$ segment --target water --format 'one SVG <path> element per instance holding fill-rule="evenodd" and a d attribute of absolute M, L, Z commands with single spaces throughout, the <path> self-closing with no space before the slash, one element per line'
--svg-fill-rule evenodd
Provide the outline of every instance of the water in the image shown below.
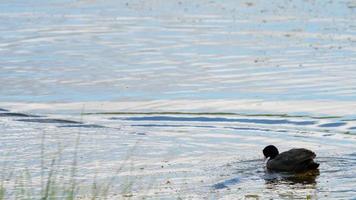
<path fill-rule="evenodd" d="M 356 73 L 355 69 L 356 59 L 356 2 L 352 0 L 340 1 L 212 1 L 162 1 L 158 0 L 140 1 L 82 1 L 4 1 L 0 6 L 0 129 L 2 134 L 0 160 L 5 168 L 20 173 L 25 169 L 31 169 L 35 191 L 40 187 L 41 164 L 49 165 L 60 149 L 62 157 L 60 169 L 70 168 L 76 139 L 80 135 L 77 178 L 81 184 L 81 191 L 84 195 L 95 178 L 105 183 L 115 177 L 112 198 L 121 198 L 124 193 L 134 198 L 171 199 L 182 198 L 239 199 L 243 198 L 304 199 L 351 199 L 355 197 L 356 140 Z M 261 151 L 266 144 L 274 144 L 284 151 L 292 147 L 306 147 L 315 151 L 321 164 L 319 173 L 305 179 L 264 172 Z M 12 188 L 16 181 L 9 181 L 8 186 Z"/>

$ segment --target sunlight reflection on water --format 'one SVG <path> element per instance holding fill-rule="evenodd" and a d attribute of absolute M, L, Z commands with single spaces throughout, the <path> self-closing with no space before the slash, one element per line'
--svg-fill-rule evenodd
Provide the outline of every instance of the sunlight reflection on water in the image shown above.
<path fill-rule="evenodd" d="M 133 198 L 199 199 L 204 198 L 222 199 L 263 198 L 281 199 L 292 198 L 348 199 L 356 196 L 355 181 L 356 88 L 355 51 L 356 34 L 354 1 L 264 1 L 209 1 L 205 0 L 187 1 L 140 0 L 124 1 L 43 1 L 3 1 L 0 6 L 0 126 L 1 133 L 0 160 L 7 171 L 22 173 L 26 169 L 31 169 L 35 191 L 39 191 L 41 158 L 48 165 L 60 149 L 63 155 L 58 170 L 70 169 L 77 134 L 82 134 L 78 151 L 78 180 L 90 186 L 95 176 L 104 181 L 116 176 L 115 185 L 118 192 L 128 179 L 136 183 L 131 186 Z M 264 173 L 261 150 L 266 144 L 277 144 L 282 151 L 297 146 L 316 150 L 321 172 L 308 183 L 300 183 L 294 178 Z M 120 173 L 114 174 L 119 166 L 124 166 Z M 17 183 L 9 181 L 9 189 Z"/>
<path fill-rule="evenodd" d="M 244 2 L 226 1 L 220 3 L 200 0 L 194 2 L 178 1 L 152 1 L 144 2 L 136 0 L 127 4 L 123 1 L 115 3 L 111 1 L 97 2 L 37 3 L 2 4 L 0 19 L 3 25 L 0 31 L 0 65 L 0 85 L 7 85 L 1 89 L 0 101 L 30 101 L 34 102 L 65 101 L 70 102 L 111 100 L 200 99 L 253 99 L 276 100 L 330 100 L 355 101 L 355 49 L 353 44 L 356 40 L 354 22 L 354 11 L 344 6 L 338 1 L 327 3 L 320 1 L 314 2 L 294 1 L 282 8 L 279 1 L 271 3 L 255 2 L 249 7 Z M 304 6 L 309 7 L 310 11 L 304 10 Z"/>

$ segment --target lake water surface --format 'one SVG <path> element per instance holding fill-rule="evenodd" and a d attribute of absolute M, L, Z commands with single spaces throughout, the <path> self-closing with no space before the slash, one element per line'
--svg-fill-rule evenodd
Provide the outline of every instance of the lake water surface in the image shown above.
<path fill-rule="evenodd" d="M 30 188 L 36 198 L 50 171 L 54 169 L 57 182 L 64 183 L 73 176 L 80 187 L 78 196 L 89 198 L 93 180 L 103 184 L 110 184 L 110 199 L 132 198 L 139 199 L 355 199 L 356 192 L 356 0 L 311 1 L 297 0 L 257 1 L 219 1 L 207 0 L 185 1 L 141 0 L 123 1 L 67 0 L 43 2 L 45 1 L 3 1 L 0 5 L 0 161 L 2 168 L 2 184 L 8 196 L 23 195 L 20 188 Z M 317 161 L 321 163 L 319 172 L 303 178 L 269 173 L 264 170 L 261 150 L 268 144 L 274 144 L 283 151 L 293 147 L 310 148 L 318 154 Z M 23 174 L 30 174 L 32 183 L 23 183 Z M 77 157 L 75 174 L 71 173 L 73 157 Z"/>

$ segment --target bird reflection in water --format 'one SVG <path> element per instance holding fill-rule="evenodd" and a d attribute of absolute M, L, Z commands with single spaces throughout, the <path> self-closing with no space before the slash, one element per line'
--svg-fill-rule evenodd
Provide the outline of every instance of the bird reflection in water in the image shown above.
<path fill-rule="evenodd" d="M 318 169 L 314 170 L 310 170 L 305 172 L 299 173 L 282 173 L 280 172 L 278 173 L 267 170 L 266 170 L 264 178 L 265 180 L 266 187 L 271 189 L 275 187 L 277 185 L 283 184 L 284 185 L 294 185 L 298 184 L 299 186 L 303 186 L 303 185 L 309 188 L 315 188 L 317 182 L 316 181 L 317 177 L 321 174 L 320 173 Z"/>

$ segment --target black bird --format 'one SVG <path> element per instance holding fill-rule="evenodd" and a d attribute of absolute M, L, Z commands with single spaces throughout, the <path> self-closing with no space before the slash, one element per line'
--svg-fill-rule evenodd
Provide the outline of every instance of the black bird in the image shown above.
<path fill-rule="evenodd" d="M 267 163 L 267 169 L 272 170 L 270 171 L 289 172 L 302 172 L 310 170 L 314 170 L 318 168 L 319 166 L 320 165 L 313 160 L 316 156 L 317 155 L 313 152 L 307 149 L 301 148 L 296 148 L 280 153 L 276 147 L 272 145 L 268 145 L 263 149 L 263 153 L 265 157 L 265 158 L 269 158 L 268 162 Z"/>

